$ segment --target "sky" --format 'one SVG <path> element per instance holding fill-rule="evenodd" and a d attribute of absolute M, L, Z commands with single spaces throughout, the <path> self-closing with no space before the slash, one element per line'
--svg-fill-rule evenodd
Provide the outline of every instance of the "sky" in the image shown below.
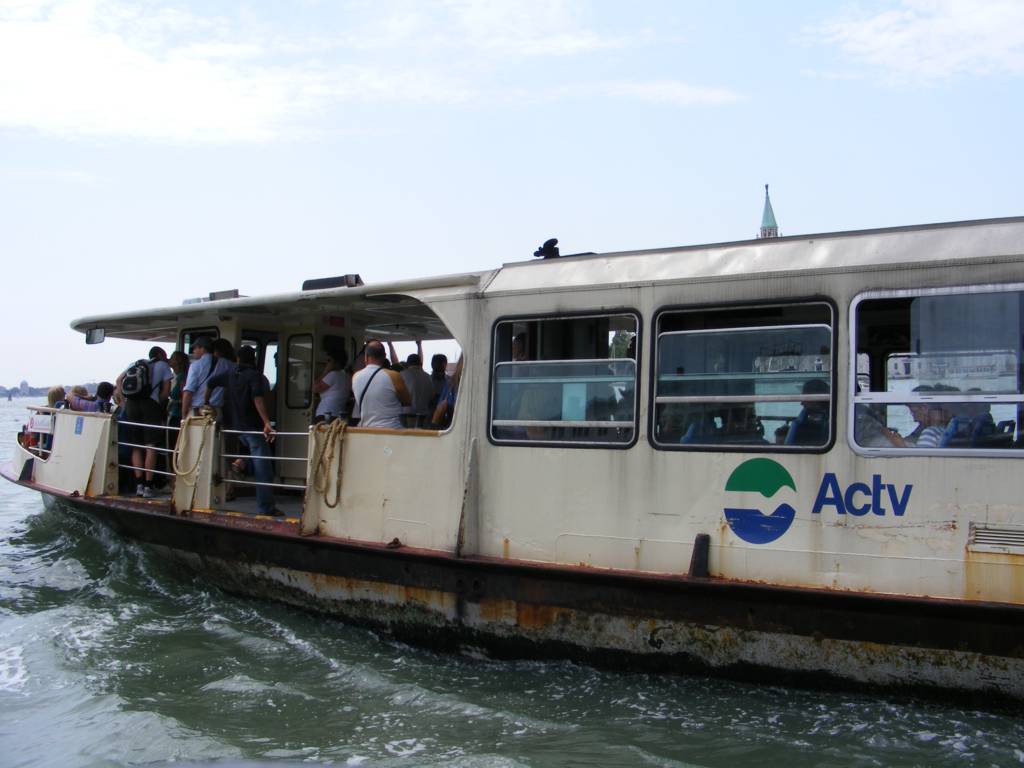
<path fill-rule="evenodd" d="M 531 0 L 296 0 L 292 2 L 179 2 L 103 0 L 0 0 L 0 328 L 0 384 L 68 384 L 114 377 L 140 352 L 138 346 L 114 339 L 90 348 L 68 325 L 74 317 L 168 305 L 224 288 L 250 295 L 296 291 L 304 279 L 356 272 L 368 283 L 484 269 L 528 258 L 545 239 L 557 236 L 563 253 L 679 246 L 751 238 L 758 234 L 766 182 L 783 236 L 1024 214 L 1024 1 L 1015 0 L 910 0 L 862 3 Z"/>

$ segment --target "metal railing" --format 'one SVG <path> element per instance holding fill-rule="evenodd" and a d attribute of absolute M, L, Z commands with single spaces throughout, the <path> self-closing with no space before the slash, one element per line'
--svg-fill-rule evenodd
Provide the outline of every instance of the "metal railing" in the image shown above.
<path fill-rule="evenodd" d="M 298 456 L 279 456 L 255 457 L 250 454 L 240 454 L 221 452 L 219 457 L 224 460 L 242 459 L 248 461 L 269 461 L 273 462 L 282 461 L 301 462 L 308 465 L 308 455 Z M 223 478 L 223 482 L 241 486 L 278 488 L 282 489 L 302 491 L 306 491 L 306 484 L 280 483 L 263 483 L 253 480 L 245 480 L 228 477 Z M 253 435 L 261 437 L 265 434 L 261 431 L 227 430 L 221 430 L 221 435 Z M 275 438 L 288 437 L 297 437 L 308 438 L 308 432 L 274 432 Z M 303 472 L 304 477 L 307 472 Z"/>
<path fill-rule="evenodd" d="M 27 445 L 22 444 L 22 448 L 45 462 L 52 453 L 52 449 L 43 448 L 39 443 Z M 42 433 L 34 433 L 38 435 Z"/>
<path fill-rule="evenodd" d="M 174 455 L 176 439 L 180 431 L 180 427 L 129 421 L 112 417 L 113 422 L 118 430 L 116 444 L 118 451 L 117 469 L 149 473 L 175 479 L 176 472 L 154 468 L 138 467 L 131 463 L 122 463 L 120 459 L 120 449 L 152 450 L 166 456 Z M 166 433 L 168 438 L 164 445 L 147 445 L 120 439 L 121 426 L 160 430 Z M 309 458 L 303 445 L 303 455 L 286 455 L 262 457 L 255 457 L 250 454 L 221 451 L 219 455 L 222 460 L 229 462 L 238 459 L 250 461 L 263 460 L 274 462 L 299 462 L 308 466 Z M 22 444 L 23 448 L 44 461 L 53 453 L 53 449 L 42 446 L 47 437 L 52 440 L 55 422 L 51 421 L 50 432 L 32 431 L 26 423 L 23 433 L 33 435 L 34 444 Z M 264 483 L 227 476 L 222 478 L 222 482 L 240 486 L 263 487 L 295 491 L 306 491 L 306 483 Z M 90 412 L 76 412 L 65 409 L 56 409 L 46 406 L 30 406 L 29 410 L 38 413 L 56 414 L 65 412 L 89 415 L 95 415 Z M 275 432 L 275 438 L 300 438 L 308 441 L 308 432 Z M 262 431 L 220 430 L 221 435 L 263 435 Z M 307 474 L 303 466 L 302 477 Z M 101 414 L 109 418 L 110 414 Z"/>
<path fill-rule="evenodd" d="M 121 446 L 145 451 L 150 450 L 165 454 L 173 454 L 175 449 L 163 447 L 142 445 L 120 440 L 120 426 L 131 426 L 152 429 L 158 429 L 177 434 L 180 430 L 179 428 L 156 424 L 149 424 L 116 419 L 115 422 L 118 426 L 118 436 L 117 445 L 120 450 Z M 165 471 L 156 469 L 148 469 L 144 467 L 137 467 L 133 464 L 126 464 L 118 463 L 117 468 L 132 470 L 138 470 L 144 473 L 150 473 L 172 478 L 176 476 L 174 472 Z"/>

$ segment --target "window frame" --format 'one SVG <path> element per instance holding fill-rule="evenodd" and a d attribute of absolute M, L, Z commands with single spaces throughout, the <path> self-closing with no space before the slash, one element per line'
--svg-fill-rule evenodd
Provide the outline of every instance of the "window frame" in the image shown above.
<path fill-rule="evenodd" d="M 666 305 L 657 309 L 652 319 L 651 349 L 650 353 L 651 365 L 648 388 L 647 440 L 653 450 L 691 452 L 781 454 L 786 455 L 827 453 L 835 446 L 837 438 L 837 387 L 838 339 L 837 335 L 839 314 L 837 305 L 831 297 L 819 295 L 777 300 L 723 302 L 694 305 Z M 777 307 L 816 305 L 823 305 L 829 312 L 830 348 L 830 363 L 828 400 L 830 407 L 829 439 L 824 445 L 816 446 L 765 444 L 704 444 L 662 443 L 656 439 L 657 407 L 658 359 L 659 325 L 663 316 L 669 314 L 753 310 Z M 737 331 L 781 326 L 754 326 L 745 325 L 718 330 Z M 799 395 L 799 399 L 826 399 L 818 396 Z M 803 326 L 826 325 L 822 323 L 807 323 Z M 728 402 L 736 402 L 736 398 L 730 398 Z"/>
<path fill-rule="evenodd" d="M 239 350 L 248 341 L 255 342 L 257 354 L 256 368 L 262 375 L 267 376 L 268 351 L 272 344 L 280 351 L 280 332 L 276 330 L 270 330 L 250 328 L 243 328 L 239 336 Z M 280 373 L 275 366 L 275 380 L 271 387 L 275 385 Z"/>
<path fill-rule="evenodd" d="M 850 304 L 848 322 L 849 345 L 848 376 L 849 395 L 847 399 L 847 441 L 854 454 L 867 457 L 929 457 L 938 456 L 954 458 L 1018 458 L 1024 455 L 1024 448 L 987 448 L 941 447 L 929 448 L 885 446 L 878 447 L 862 446 L 856 442 L 856 408 L 858 404 L 890 404 L 964 402 L 990 403 L 1024 403 L 1024 393 L 1012 395 L 1000 394 L 969 394 L 965 392 L 951 392 L 947 394 L 928 394 L 893 392 L 872 392 L 858 395 L 856 388 L 858 343 L 857 338 L 857 313 L 862 302 L 881 299 L 910 299 L 923 297 L 952 296 L 997 293 L 1024 293 L 1024 283 L 986 283 L 988 284 L 888 289 L 874 289 L 856 293 Z"/>
<path fill-rule="evenodd" d="M 187 334 L 191 342 L 202 336 L 206 336 L 213 340 L 217 340 L 220 336 L 220 329 L 216 326 L 198 326 L 183 328 L 179 331 L 176 349 L 183 352 L 187 355 L 191 356 L 190 343 L 189 348 L 185 348 L 185 338 Z"/>
<path fill-rule="evenodd" d="M 643 316 L 637 309 L 630 307 L 615 307 L 606 309 L 528 314 L 502 315 L 493 321 L 490 331 L 490 353 L 488 369 L 487 414 L 487 438 L 492 445 L 500 447 L 522 447 L 535 448 L 539 447 L 616 450 L 628 450 L 638 443 L 640 424 L 639 420 L 641 404 L 640 392 L 643 376 L 642 348 L 643 342 Z M 497 328 L 504 323 L 527 322 L 612 317 L 617 316 L 632 316 L 636 324 L 636 348 L 633 422 L 616 422 L 624 427 L 632 423 L 632 438 L 625 442 L 554 441 L 526 439 L 516 440 L 495 437 L 493 433 L 493 418 L 496 377 L 495 373 L 498 365 L 509 361 L 496 362 L 497 342 Z M 529 361 L 534 362 L 556 362 L 552 361 Z"/>
<path fill-rule="evenodd" d="M 315 361 L 315 335 L 311 332 L 301 332 L 288 335 L 285 348 L 286 355 L 284 376 L 286 381 L 285 400 L 285 408 L 292 410 L 300 410 L 311 407 L 313 400 L 312 385 L 314 381 Z M 309 362 L 310 378 L 310 390 L 304 395 L 304 405 L 293 405 L 291 398 L 294 390 L 291 379 L 291 348 L 293 340 L 304 337 L 309 339 L 310 358 Z"/>

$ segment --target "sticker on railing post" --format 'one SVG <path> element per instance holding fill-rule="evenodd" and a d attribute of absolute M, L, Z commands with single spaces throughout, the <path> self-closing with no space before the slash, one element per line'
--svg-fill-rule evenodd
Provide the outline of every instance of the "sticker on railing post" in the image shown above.
<path fill-rule="evenodd" d="M 74 433 L 77 435 L 83 434 L 82 433 L 84 425 L 84 417 L 79 415 L 76 419 Z"/>
<path fill-rule="evenodd" d="M 34 413 L 29 415 L 29 431 L 37 433 L 48 434 L 52 434 L 52 415 L 48 414 L 42 414 Z"/>

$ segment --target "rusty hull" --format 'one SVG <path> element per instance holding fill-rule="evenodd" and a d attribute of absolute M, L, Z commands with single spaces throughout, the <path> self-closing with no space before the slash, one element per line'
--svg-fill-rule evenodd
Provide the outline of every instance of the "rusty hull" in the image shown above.
<path fill-rule="evenodd" d="M 557 657 L 645 670 L 700 673 L 819 686 L 861 685 L 957 692 L 1024 701 L 1024 608 L 1009 604 L 869 594 L 732 582 L 720 579 L 621 572 L 475 557 L 300 535 L 297 522 L 212 513 L 173 514 L 166 503 L 56 495 L 61 504 L 94 516 L 124 535 L 147 544 L 198 571 L 231 592 L 277 600 L 383 630 L 405 641 L 449 649 L 482 651 L 498 657 Z"/>

